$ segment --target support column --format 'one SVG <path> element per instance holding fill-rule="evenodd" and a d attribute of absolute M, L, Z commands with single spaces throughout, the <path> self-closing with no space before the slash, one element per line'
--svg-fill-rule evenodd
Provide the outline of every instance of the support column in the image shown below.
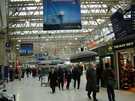
<path fill-rule="evenodd" d="M 116 80 L 117 78 L 117 86 L 119 90 L 120 88 L 120 75 L 119 70 L 119 66 L 118 62 L 119 64 L 118 59 L 118 52 L 116 50 L 115 54 L 116 62 L 115 60 L 116 66 L 117 71 L 116 69 L 117 76 Z"/>
<path fill-rule="evenodd" d="M 3 48 L 4 52 L 3 50 L 4 58 L 4 66 L 6 66 L 8 64 L 7 61 L 8 63 L 7 58 L 6 46 L 7 38 L 7 32 L 4 36 L 4 46 Z"/>
<path fill-rule="evenodd" d="M 4 65 L 4 53 L 3 55 L 4 49 L 4 40 L 3 36 L 0 36 L 0 65 Z"/>

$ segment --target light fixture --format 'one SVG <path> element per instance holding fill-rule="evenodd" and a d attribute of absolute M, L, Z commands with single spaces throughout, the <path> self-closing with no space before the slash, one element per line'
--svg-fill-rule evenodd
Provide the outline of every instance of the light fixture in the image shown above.
<path fill-rule="evenodd" d="M 16 43 L 16 47 L 19 47 L 21 45 L 17 44 Z"/>
<path fill-rule="evenodd" d="M 40 2 L 42 0 L 35 0 L 35 2 Z"/>
<path fill-rule="evenodd" d="M 20 38 L 18 41 L 19 42 L 21 42 Z"/>
<path fill-rule="evenodd" d="M 16 49 L 19 50 L 18 46 Z"/>
<path fill-rule="evenodd" d="M 78 38 L 75 38 L 75 40 L 78 40 Z"/>
<path fill-rule="evenodd" d="M 72 45 L 71 41 L 70 43 L 69 41 L 69 45 Z"/>

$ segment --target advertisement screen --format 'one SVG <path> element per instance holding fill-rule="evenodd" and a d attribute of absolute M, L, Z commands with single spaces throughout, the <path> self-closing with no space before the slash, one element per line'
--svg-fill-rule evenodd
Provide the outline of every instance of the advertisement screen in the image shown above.
<path fill-rule="evenodd" d="M 32 55 L 33 53 L 33 44 L 31 43 L 24 43 L 20 45 L 20 55 L 23 56 L 28 55 Z"/>
<path fill-rule="evenodd" d="M 81 20 L 80 5 L 80 0 L 44 0 L 43 3 L 43 12 L 44 26 L 44 30 L 56 30 L 71 29 L 81 29 L 82 25 L 81 27 Z"/>

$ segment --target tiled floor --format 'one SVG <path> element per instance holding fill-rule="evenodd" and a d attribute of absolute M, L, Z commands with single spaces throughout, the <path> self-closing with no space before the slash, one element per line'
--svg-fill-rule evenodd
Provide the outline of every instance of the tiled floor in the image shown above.
<path fill-rule="evenodd" d="M 7 85 L 7 89 L 9 93 L 13 93 L 16 94 L 17 100 L 18 101 L 92 101 L 87 98 L 87 94 L 85 90 L 85 86 L 86 82 L 84 77 L 82 77 L 81 86 L 80 90 L 74 89 L 73 88 L 73 84 L 72 82 L 70 90 L 59 91 L 57 87 L 57 89 L 55 94 L 51 94 L 50 91 L 52 90 L 48 87 L 41 87 L 40 85 L 40 81 L 39 83 L 38 78 L 32 79 L 34 78 L 26 78 L 21 81 L 19 81 L 17 80 Z M 116 93 L 116 101 L 135 101 L 135 93 L 128 92 L 124 91 L 115 91 Z M 97 97 L 99 101 L 108 101 L 106 91 L 106 89 L 102 88 L 100 89 L 100 93 L 97 94 Z"/>

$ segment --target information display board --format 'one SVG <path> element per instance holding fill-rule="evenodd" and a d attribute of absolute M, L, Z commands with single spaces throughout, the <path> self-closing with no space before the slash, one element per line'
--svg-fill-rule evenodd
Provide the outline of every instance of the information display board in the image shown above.
<path fill-rule="evenodd" d="M 81 21 L 80 4 L 80 0 L 43 0 L 43 21 L 44 19 L 43 25 L 44 23 L 43 28 L 45 30 L 55 30 L 72 29 L 81 29 L 82 25 L 81 27 Z"/>
<path fill-rule="evenodd" d="M 135 32 L 135 5 L 131 5 L 131 14 L 132 26 L 133 31 Z"/>
<path fill-rule="evenodd" d="M 111 16 L 111 20 L 113 29 L 113 31 L 115 35 L 116 40 L 122 39 L 126 37 L 131 35 L 132 36 L 135 32 L 135 5 L 131 5 L 130 8 L 125 11 L 125 12 L 120 9 Z"/>
<path fill-rule="evenodd" d="M 43 52 L 45 53 L 38 53 L 34 55 L 36 56 L 34 56 L 37 61 L 40 60 L 38 61 L 42 60 L 40 61 L 45 60 L 48 58 L 48 52 Z"/>
<path fill-rule="evenodd" d="M 19 51 L 21 56 L 23 56 L 32 55 L 33 53 L 33 44 L 31 43 L 24 43 L 20 44 L 20 51 Z"/>
<path fill-rule="evenodd" d="M 118 39 L 122 38 L 127 35 L 126 27 L 125 22 L 123 16 L 123 14 L 121 10 L 118 10 L 118 11 L 114 13 L 111 17 L 111 20 L 113 29 L 115 36 L 116 39 Z"/>

